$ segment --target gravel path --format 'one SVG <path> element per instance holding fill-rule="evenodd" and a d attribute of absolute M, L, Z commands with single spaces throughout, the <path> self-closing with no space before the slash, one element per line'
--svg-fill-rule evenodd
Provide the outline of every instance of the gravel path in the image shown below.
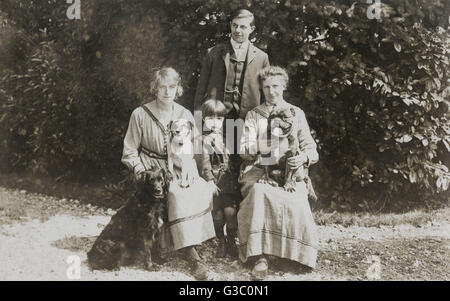
<path fill-rule="evenodd" d="M 174 255 L 158 272 L 149 272 L 138 267 L 122 268 L 118 271 L 90 271 L 86 264 L 86 254 L 97 236 L 115 212 L 110 209 L 106 210 L 72 200 L 62 199 L 0 187 L 0 276 L 0 280 L 69 280 L 67 274 L 72 275 L 68 259 L 75 254 L 80 260 L 80 280 L 195 280 L 190 276 L 186 262 Z M 422 225 L 416 226 L 405 224 L 393 226 L 368 227 L 332 225 L 318 226 L 320 250 L 317 267 L 312 273 L 300 273 L 297 266 L 282 260 L 276 260 L 271 267 L 267 280 L 365 280 L 369 279 L 392 280 L 450 280 L 449 258 L 450 252 L 450 236 L 449 209 L 443 209 L 436 213 L 436 218 Z M 249 268 L 241 265 L 229 258 L 216 260 L 213 256 L 216 242 L 213 238 L 198 250 L 211 269 L 210 280 L 250 280 Z"/>

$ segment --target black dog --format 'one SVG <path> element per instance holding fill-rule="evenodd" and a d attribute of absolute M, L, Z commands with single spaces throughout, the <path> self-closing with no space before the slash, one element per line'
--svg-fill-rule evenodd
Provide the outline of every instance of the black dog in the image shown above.
<path fill-rule="evenodd" d="M 152 253 L 159 231 L 164 223 L 167 222 L 167 193 L 170 180 L 170 174 L 161 168 L 156 168 L 144 172 L 143 178 L 138 184 L 138 189 L 134 196 L 115 214 L 96 240 L 92 248 L 87 254 L 89 266 L 93 269 L 115 269 L 129 264 L 137 258 L 143 258 L 145 268 L 151 270 L 153 266 Z"/>

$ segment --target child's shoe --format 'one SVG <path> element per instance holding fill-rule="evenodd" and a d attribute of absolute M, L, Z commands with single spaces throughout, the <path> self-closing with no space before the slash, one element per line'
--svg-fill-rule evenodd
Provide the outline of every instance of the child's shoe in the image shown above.
<path fill-rule="evenodd" d="M 226 243 L 225 238 L 219 238 L 219 243 L 217 248 L 215 257 L 218 258 L 224 258 L 226 255 Z"/>
<path fill-rule="evenodd" d="M 226 249 L 226 253 L 233 257 L 237 258 L 238 256 L 238 246 L 237 248 L 236 241 L 237 231 L 236 229 L 232 229 L 228 227 L 227 226 L 227 230 Z"/>

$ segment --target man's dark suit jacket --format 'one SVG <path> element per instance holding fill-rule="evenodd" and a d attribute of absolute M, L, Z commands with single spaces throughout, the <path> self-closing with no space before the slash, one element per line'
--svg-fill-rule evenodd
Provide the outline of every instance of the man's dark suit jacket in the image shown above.
<path fill-rule="evenodd" d="M 200 76 L 197 86 L 194 103 L 194 110 L 200 110 L 202 103 L 208 99 L 212 98 L 224 101 L 226 80 L 230 61 L 230 57 L 233 52 L 230 42 L 217 45 L 209 49 L 207 54 L 203 60 Z M 245 71 L 240 109 L 239 117 L 244 119 L 248 111 L 261 104 L 261 92 L 258 81 L 257 76 L 258 71 L 269 65 L 269 59 L 267 54 L 250 43 L 248 51 L 247 65 Z"/>

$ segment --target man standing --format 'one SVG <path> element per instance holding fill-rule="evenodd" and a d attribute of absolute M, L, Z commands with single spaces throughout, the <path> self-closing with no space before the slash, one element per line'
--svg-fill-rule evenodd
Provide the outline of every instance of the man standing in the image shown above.
<path fill-rule="evenodd" d="M 207 54 L 203 61 L 195 96 L 194 110 L 199 110 L 203 102 L 211 98 L 223 101 L 229 111 L 229 117 L 240 118 L 244 119 L 247 112 L 261 103 L 261 96 L 257 76 L 258 71 L 269 65 L 268 55 L 264 52 L 253 45 L 249 40 L 249 35 L 255 30 L 254 21 L 254 16 L 249 10 L 241 9 L 231 13 L 231 37 L 230 42 L 217 45 L 209 49 Z"/>
<path fill-rule="evenodd" d="M 268 55 L 256 47 L 249 41 L 249 36 L 255 30 L 253 14 L 249 10 L 241 9 L 231 13 L 231 38 L 229 42 L 210 48 L 203 61 L 199 80 L 197 86 L 194 104 L 194 111 L 200 110 L 202 104 L 209 99 L 215 99 L 223 102 L 227 110 L 224 133 L 225 133 L 226 146 L 230 153 L 230 167 L 233 191 L 236 191 L 234 203 L 234 210 L 228 212 L 231 216 L 226 216 L 227 226 L 225 239 L 223 230 L 225 221 L 222 215 L 213 215 L 216 236 L 219 240 L 219 247 L 216 256 L 223 257 L 227 254 L 237 257 L 237 250 L 234 241 L 237 235 L 237 227 L 236 210 L 241 198 L 238 180 L 241 159 L 238 153 L 244 124 L 243 120 L 248 112 L 261 103 L 261 95 L 257 76 L 258 71 L 269 65 Z"/>

